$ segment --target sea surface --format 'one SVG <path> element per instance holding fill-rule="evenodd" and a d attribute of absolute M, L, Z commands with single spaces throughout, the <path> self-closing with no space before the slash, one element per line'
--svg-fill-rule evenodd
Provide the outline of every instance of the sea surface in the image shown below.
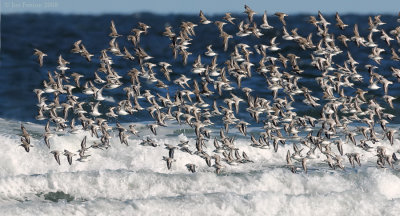
<path fill-rule="evenodd" d="M 146 125 L 152 120 L 147 110 L 118 119 L 126 127 L 132 123 L 136 123 L 141 137 L 129 137 L 129 146 L 121 145 L 116 132 L 112 133 L 111 148 L 104 150 L 90 150 L 91 158 L 86 162 L 73 161 L 72 166 L 68 165 L 66 158 L 62 156 L 61 165 L 57 164 L 43 140 L 44 122 L 36 120 L 37 110 L 37 99 L 32 89 L 42 88 L 42 81 L 47 79 L 47 72 L 56 70 L 58 55 L 71 62 L 69 72 L 77 72 L 85 75 L 85 79 L 93 79 L 93 73 L 99 67 L 98 58 L 101 50 L 108 48 L 110 20 L 114 20 L 118 33 L 124 35 L 118 41 L 120 48 L 125 46 L 133 52 L 132 44 L 125 39 L 139 21 L 152 26 L 148 33 L 141 38 L 141 47 L 154 58 L 150 61 L 155 63 L 165 61 L 172 64 L 171 81 L 183 74 L 192 78 L 197 77 L 189 71 L 197 55 L 204 54 L 207 45 L 213 44 L 213 50 L 221 54 L 217 57 L 219 65 L 224 65 L 235 44 L 246 43 L 252 46 L 261 43 L 267 44 L 275 34 L 283 55 L 293 53 L 300 57 L 299 65 L 304 71 L 299 83 L 313 91 L 311 95 L 321 98 L 323 93 L 315 78 L 322 74 L 310 65 L 310 51 L 303 51 L 295 43 L 282 40 L 281 24 L 275 16 L 269 15 L 269 23 L 277 28 L 261 31 L 264 35 L 258 39 L 253 36 L 243 38 L 235 37 L 229 41 L 228 52 L 223 52 L 223 44 L 215 25 L 198 25 L 189 49 L 191 54 L 185 67 L 181 62 L 181 58 L 173 59 L 169 46 L 170 40 L 161 34 L 169 24 L 177 32 L 182 21 L 199 22 L 198 15 L 159 15 L 148 13 L 139 13 L 130 15 L 96 15 L 20 14 L 1 15 L 0 98 L 0 215 L 214 215 L 394 215 L 400 213 L 400 177 L 398 165 L 393 169 L 376 167 L 376 152 L 366 152 L 348 144 L 344 148 L 344 152 L 360 152 L 363 166 L 352 168 L 346 158 L 344 170 L 332 170 L 321 160 L 310 162 L 310 168 L 307 174 L 300 171 L 294 175 L 286 166 L 285 156 L 288 149 L 292 150 L 292 145 L 282 145 L 277 153 L 270 149 L 251 148 L 249 136 L 243 136 L 232 125 L 228 136 L 237 136 L 235 144 L 255 162 L 231 166 L 227 165 L 219 176 L 198 156 L 176 151 L 176 162 L 169 171 L 161 158 L 169 154 L 163 144 L 175 144 L 187 140 L 194 147 L 195 139 L 193 128 L 182 126 L 170 121 L 167 128 L 159 127 L 157 136 L 152 135 Z M 358 47 L 352 42 L 348 43 L 352 55 L 359 63 L 357 70 L 367 81 L 348 90 L 349 94 L 359 88 L 368 89 L 368 74 L 365 64 L 379 65 L 375 71 L 395 83 L 389 87 L 389 94 L 395 97 L 393 110 L 383 103 L 383 90 L 369 90 L 368 99 L 376 99 L 392 114 L 400 116 L 400 85 L 392 75 L 390 67 L 400 68 L 400 62 L 390 61 L 391 54 L 384 41 L 379 39 L 380 32 L 373 36 L 379 47 L 386 48 L 380 65 L 368 58 L 370 48 Z M 330 31 L 336 35 L 344 34 L 350 37 L 353 33 L 352 26 L 357 22 L 361 36 L 368 36 L 368 15 L 343 14 L 342 19 L 351 26 L 342 31 L 335 27 L 334 15 L 326 15 L 327 20 L 331 22 Z M 60 133 L 51 138 L 52 148 L 78 150 L 81 140 L 87 135 L 89 144 L 96 140 L 87 132 L 79 134 Z M 316 45 L 319 39 L 315 34 L 315 27 L 307 22 L 309 15 L 289 15 L 286 20 L 288 29 L 298 28 L 298 33 L 306 38 L 309 32 L 314 32 L 313 40 Z M 253 77 L 243 80 L 242 87 L 252 87 L 252 95 L 272 100 L 272 92 L 266 88 L 265 78 L 253 71 Z M 114 57 L 113 67 L 122 77 L 121 82 L 128 84 L 127 72 L 139 64 Z M 258 136 L 262 123 L 255 123 L 246 111 L 247 104 L 242 103 L 237 117 L 251 123 L 249 133 Z M 70 52 L 73 43 L 80 39 L 89 52 L 95 55 L 93 62 L 88 62 L 79 55 Z M 33 146 L 28 154 L 20 145 L 20 123 L 23 123 L 32 137 Z M 293 104 L 298 115 L 309 115 L 317 117 L 322 107 L 312 108 L 299 101 Z M 125 96 L 121 88 L 104 91 L 105 104 L 118 102 Z M 396 16 L 384 15 L 380 18 L 387 24 L 380 27 L 388 33 L 398 25 Z M 44 60 L 44 65 L 41 69 L 33 53 L 36 47 L 49 55 Z M 157 88 L 151 83 L 143 81 L 142 89 L 149 89 L 155 94 L 166 95 L 167 90 Z M 222 94 L 203 99 L 210 103 L 214 100 L 224 106 L 223 99 L 230 97 L 228 90 Z M 223 123 L 219 118 L 210 118 L 216 123 L 210 127 L 213 137 L 218 135 Z M 382 145 L 388 146 L 388 152 L 394 152 L 400 149 L 400 141 L 397 133 L 393 147 L 385 140 Z M 150 137 L 160 143 L 158 147 L 139 145 L 144 137 Z M 169 92 L 173 95 L 177 88 L 159 73 L 157 77 L 170 85 Z M 347 57 L 345 52 L 333 58 L 335 63 L 342 64 Z M 192 162 L 198 166 L 196 173 L 190 173 L 184 165 Z M 232 35 L 237 31 L 237 27 L 228 24 L 223 28 Z M 400 118 L 396 118 L 388 125 L 392 128 L 399 128 Z M 207 152 L 212 153 L 213 143 L 211 138 L 207 143 Z M 212 58 L 202 55 L 203 64 L 209 64 Z M 207 16 L 211 20 L 220 20 L 223 15 Z M 245 97 L 240 90 L 234 89 L 235 95 Z M 232 14 L 239 19 L 246 19 L 243 14 Z M 395 40 L 392 44 L 396 51 L 400 48 Z M 256 64 L 260 59 L 254 56 L 251 61 Z M 261 24 L 261 16 L 256 16 L 255 21 Z M 115 125 L 116 120 L 108 119 L 111 125 Z M 233 76 L 231 85 L 236 86 Z M 339 45 L 341 49 L 346 50 L 345 46 Z"/>

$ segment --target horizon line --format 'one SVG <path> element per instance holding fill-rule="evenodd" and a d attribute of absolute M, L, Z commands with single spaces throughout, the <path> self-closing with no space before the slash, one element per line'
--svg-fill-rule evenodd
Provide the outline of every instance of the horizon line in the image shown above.
<path fill-rule="evenodd" d="M 62 12 L 58 11 L 56 12 L 46 11 L 42 12 L 28 11 L 9 11 L 5 12 L 0 10 L 0 15 L 67 15 L 65 16 L 72 15 L 98 16 L 107 15 L 128 15 L 147 14 L 160 15 L 158 16 L 175 15 L 196 16 L 200 15 L 198 13 L 188 12 L 187 13 L 183 12 L 160 12 L 145 11 L 127 12 L 89 12 L 85 13 L 75 12 Z M 341 12 L 337 11 L 341 16 L 354 15 L 375 15 L 396 16 L 400 16 L 400 11 L 393 14 L 390 12 Z M 315 12 L 302 12 L 288 13 L 288 15 L 296 16 L 301 15 L 318 15 L 319 10 Z M 226 12 L 207 13 L 203 11 L 207 16 L 223 16 Z M 321 11 L 322 14 L 329 16 L 335 15 L 337 12 L 325 12 Z M 229 12 L 237 16 L 247 16 L 241 12 Z M 260 13 L 254 16 L 260 16 L 264 15 Z M 267 16 L 274 16 L 271 13 Z"/>

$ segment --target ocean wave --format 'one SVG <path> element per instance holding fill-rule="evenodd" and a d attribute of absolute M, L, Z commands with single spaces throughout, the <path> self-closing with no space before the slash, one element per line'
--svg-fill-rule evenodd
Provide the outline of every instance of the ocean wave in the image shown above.
<path fill-rule="evenodd" d="M 0 159 L 2 166 L 0 170 L 0 215 L 19 215 L 46 214 L 50 215 L 61 212 L 65 214 L 82 215 L 132 214 L 149 215 L 158 214 L 167 215 L 197 215 L 201 214 L 220 215 L 249 214 L 256 211 L 258 215 L 318 215 L 325 214 L 329 215 L 346 214 L 360 215 L 367 214 L 371 215 L 392 214 L 399 210 L 400 198 L 400 178 L 398 169 L 376 169 L 375 153 L 363 153 L 361 167 L 351 168 L 347 161 L 345 170 L 331 170 L 323 163 L 314 163 L 308 173 L 293 174 L 284 164 L 285 153 L 292 145 L 280 146 L 280 150 L 276 153 L 271 149 L 254 149 L 247 139 L 237 139 L 236 144 L 241 150 L 245 151 L 254 162 L 233 166 L 226 165 L 221 175 L 215 175 L 214 168 L 208 167 L 205 161 L 199 157 L 178 151 L 175 154 L 176 162 L 169 171 L 161 157 L 169 153 L 164 147 L 164 143 L 177 143 L 181 140 L 188 140 L 193 149 L 194 139 L 182 134 L 172 137 L 166 136 L 174 130 L 172 129 L 153 138 L 161 145 L 154 147 L 140 145 L 141 138 L 130 137 L 128 146 L 120 144 L 117 136 L 111 139 L 111 147 L 107 150 L 91 149 L 88 154 L 92 155 L 87 162 L 73 161 L 73 166 L 69 166 L 65 157 L 61 157 L 61 165 L 58 165 L 42 139 L 32 138 L 34 152 L 26 153 L 19 145 L 19 136 L 15 132 L 19 125 L 17 121 L 2 120 L 0 138 L 3 144 Z M 88 143 L 95 139 L 85 133 L 55 136 L 51 139 L 52 149 L 64 149 L 77 150 L 83 137 L 88 135 Z M 185 164 L 190 162 L 198 164 L 197 173 L 189 173 Z M 40 131 L 41 125 L 28 124 L 27 128 L 33 133 Z M 358 151 L 355 147 L 345 145 L 346 151 Z M 210 140 L 206 146 L 213 145 Z M 205 149 L 211 154 L 211 148 Z"/>

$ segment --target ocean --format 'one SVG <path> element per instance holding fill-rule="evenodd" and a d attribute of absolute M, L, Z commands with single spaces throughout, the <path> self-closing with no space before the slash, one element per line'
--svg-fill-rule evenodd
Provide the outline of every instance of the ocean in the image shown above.
<path fill-rule="evenodd" d="M 223 51 L 224 47 L 217 28 L 214 24 L 197 26 L 189 48 L 190 53 L 187 65 L 183 65 L 181 57 L 174 59 L 169 45 L 170 40 L 162 34 L 166 26 L 172 26 L 176 33 L 182 21 L 200 22 L 198 15 L 160 15 L 148 13 L 138 13 L 130 15 L 1 14 L 0 98 L 0 215 L 238 215 L 394 215 L 400 212 L 400 175 L 398 166 L 381 168 L 376 165 L 376 152 L 367 152 L 353 145 L 344 145 L 344 152 L 360 153 L 362 166 L 353 168 L 343 156 L 345 169 L 329 169 L 321 152 L 316 160 L 310 160 L 308 174 L 300 170 L 294 174 L 287 168 L 285 157 L 288 150 L 292 151 L 295 140 L 279 146 L 278 151 L 251 147 L 250 135 L 259 136 L 263 122 L 256 123 L 246 110 L 247 102 L 241 103 L 236 117 L 250 123 L 248 135 L 244 137 L 232 124 L 228 135 L 236 138 L 234 144 L 254 161 L 233 166 L 226 164 L 220 175 L 200 157 L 176 150 L 173 166 L 169 171 L 162 157 L 169 155 L 163 144 L 177 145 L 181 141 L 188 141 L 193 150 L 196 142 L 193 128 L 167 120 L 168 127 L 158 127 L 156 136 L 152 134 L 146 125 L 153 122 L 146 109 L 117 119 L 126 128 L 134 122 L 141 137 L 129 136 L 129 146 L 120 144 L 117 131 L 111 132 L 110 149 L 89 149 L 90 158 L 86 163 L 74 160 L 71 166 L 63 155 L 61 159 L 61 166 L 57 164 L 43 140 L 45 121 L 35 120 L 38 108 L 34 89 L 43 88 L 42 81 L 47 79 L 48 71 L 56 70 L 58 55 L 71 62 L 69 73 L 76 72 L 84 75 L 83 80 L 93 79 L 93 73 L 99 66 L 98 58 L 102 49 L 108 48 L 110 28 L 110 20 L 114 21 L 119 34 L 124 36 L 117 39 L 121 49 L 125 46 L 133 52 L 132 44 L 125 39 L 140 21 L 152 27 L 147 34 L 142 34 L 140 45 L 152 58 L 150 62 L 169 62 L 172 66 L 171 81 L 183 74 L 192 79 L 198 79 L 198 75 L 189 72 L 194 61 L 200 53 L 204 64 L 210 64 L 213 58 L 204 56 L 207 45 L 212 44 L 213 50 L 219 53 L 217 62 L 221 68 L 236 44 L 243 43 L 253 46 L 260 43 L 269 44 L 271 38 L 276 36 L 283 55 L 292 53 L 300 57 L 297 64 L 304 70 L 298 83 L 310 89 L 315 97 L 322 98 L 322 91 L 315 78 L 321 76 L 321 72 L 311 65 L 310 50 L 304 51 L 295 42 L 282 40 L 282 24 L 270 13 L 268 21 L 275 29 L 261 31 L 264 35 L 259 38 L 252 36 L 230 38 L 227 52 Z M 368 90 L 367 99 L 380 101 L 388 113 L 399 116 L 400 86 L 396 78 L 392 76 L 391 67 L 399 68 L 399 63 L 391 60 L 391 51 L 377 32 L 373 37 L 379 47 L 387 49 L 380 54 L 383 58 L 379 65 L 368 57 L 372 48 L 359 47 L 349 40 L 347 49 L 337 40 L 336 44 L 343 50 L 349 49 L 353 58 L 360 63 L 357 70 L 364 80 L 352 88 L 347 88 L 345 93 L 352 95 L 359 88 Z M 353 35 L 353 25 L 357 22 L 361 36 L 368 38 L 368 15 L 343 14 L 342 21 L 350 25 L 343 31 L 336 28 L 334 15 L 325 15 L 326 19 L 332 23 L 329 28 L 336 37 L 342 34 L 349 36 Z M 65 149 L 78 150 L 82 140 L 86 135 L 88 145 L 98 140 L 87 131 L 79 134 L 60 132 L 51 138 L 52 149 Z M 389 86 L 389 94 L 395 97 L 393 110 L 383 101 L 383 89 L 369 90 L 367 64 L 379 66 L 375 71 L 394 83 Z M 255 71 L 255 65 L 252 77 L 243 79 L 241 86 L 253 88 L 252 96 L 273 100 L 273 95 L 266 85 L 264 77 Z M 315 27 L 307 22 L 309 14 L 290 15 L 286 18 L 288 31 L 298 27 L 298 34 L 305 37 L 312 31 L 314 44 L 318 43 L 319 37 L 315 35 Z M 138 66 L 138 62 L 113 56 L 113 68 L 122 76 L 121 80 L 125 87 L 129 84 L 128 70 Z M 126 97 L 121 87 L 102 92 L 106 99 L 99 112 L 106 113 L 108 106 Z M 169 92 L 172 96 L 179 87 L 165 80 L 162 74 L 158 72 L 157 77 L 169 85 L 168 90 L 155 87 L 154 83 L 142 81 L 142 88 L 164 96 Z M 213 155 L 213 139 L 218 136 L 223 124 L 220 117 L 210 117 L 214 124 L 208 127 L 211 131 L 211 138 L 206 141 L 205 151 Z M 292 105 L 298 116 L 308 115 L 318 118 L 323 106 L 313 108 L 297 100 Z M 80 39 L 89 52 L 95 55 L 92 62 L 87 62 L 82 56 L 70 52 L 73 43 Z M 31 135 L 32 148 L 28 154 L 21 146 L 21 122 Z M 380 19 L 388 24 L 378 27 L 388 33 L 398 25 L 396 16 L 384 15 Z M 231 97 L 230 92 L 224 90 L 221 96 L 217 94 L 202 99 L 211 104 L 215 99 L 219 105 L 226 106 L 223 100 Z M 396 133 L 393 146 L 386 138 L 376 145 L 386 146 L 389 153 L 398 152 L 400 141 Z M 39 67 L 36 56 L 32 56 L 35 47 L 49 55 L 44 58 L 44 67 Z M 140 145 L 144 137 L 150 137 L 158 143 L 157 147 Z M 347 51 L 334 57 L 334 63 L 341 65 L 347 58 Z M 387 126 L 398 131 L 400 120 L 395 117 Z M 225 25 L 224 30 L 233 35 L 237 30 L 237 26 Z M 191 174 L 186 167 L 189 162 L 197 165 L 197 172 Z M 254 53 L 251 59 L 256 66 L 261 58 Z M 232 92 L 241 97 L 246 97 L 241 90 L 235 88 Z M 211 20 L 220 20 L 224 15 L 206 16 Z M 391 46 L 398 52 L 399 45 L 394 39 Z M 231 15 L 245 21 L 245 16 L 240 13 Z M 115 126 L 116 120 L 105 117 L 111 126 Z M 237 87 L 234 77 L 227 75 L 233 86 Z M 255 16 L 255 21 L 261 24 L 261 16 Z M 85 98 L 84 94 L 74 91 L 76 95 Z M 145 99 L 140 99 L 142 106 L 146 105 Z M 358 124 L 349 127 L 355 130 Z M 321 99 L 321 105 L 327 102 Z"/>

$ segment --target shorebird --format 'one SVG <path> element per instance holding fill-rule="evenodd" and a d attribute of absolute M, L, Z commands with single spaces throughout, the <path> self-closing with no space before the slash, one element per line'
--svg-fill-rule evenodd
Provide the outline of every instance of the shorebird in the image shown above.
<path fill-rule="evenodd" d="M 242 154 L 244 163 L 245 162 L 250 162 L 254 163 L 254 161 L 249 159 L 249 158 L 245 152 L 243 150 Z"/>
<path fill-rule="evenodd" d="M 165 160 L 166 161 L 168 170 L 170 170 L 172 166 L 172 163 L 176 161 L 175 159 L 169 157 L 165 157 L 164 155 L 163 160 Z"/>
<path fill-rule="evenodd" d="M 81 142 L 81 150 L 84 151 L 88 150 L 90 147 L 86 147 L 86 143 L 87 137 L 86 135 L 83 140 Z"/>
<path fill-rule="evenodd" d="M 122 36 L 123 35 L 118 34 L 113 20 L 111 20 L 111 24 L 110 26 L 111 34 L 110 32 L 109 36 L 115 38 Z"/>
<path fill-rule="evenodd" d="M 72 53 L 82 53 L 82 49 L 81 49 L 80 45 L 82 42 L 82 40 L 77 40 L 79 41 L 74 42 L 73 47 L 71 50 Z"/>
<path fill-rule="evenodd" d="M 237 19 L 233 17 L 232 18 L 231 13 L 225 13 L 225 16 L 221 19 L 223 19 L 234 25 L 235 23 L 234 24 L 233 20 Z"/>
<path fill-rule="evenodd" d="M 366 42 L 364 38 L 360 36 L 358 29 L 358 25 L 356 24 L 354 24 L 353 31 L 354 32 L 354 36 L 350 38 L 352 39 L 351 40 L 355 41 L 358 47 L 361 45 L 364 46 L 366 45 L 364 43 Z"/>
<path fill-rule="evenodd" d="M 47 132 L 44 134 L 44 140 L 46 145 L 50 150 L 50 140 L 49 140 L 52 135 L 51 133 Z"/>
<path fill-rule="evenodd" d="M 348 25 L 344 23 L 343 22 L 341 18 L 340 17 L 338 12 L 337 11 L 335 17 L 337 24 L 336 22 L 336 26 L 337 26 L 342 30 L 344 30 Z"/>
<path fill-rule="evenodd" d="M 98 108 L 100 104 L 100 101 L 99 101 L 95 103 L 94 102 L 90 102 L 90 105 L 92 109 L 92 112 L 90 112 L 91 115 L 96 117 L 102 115 L 99 111 Z"/>
<path fill-rule="evenodd" d="M 30 147 L 32 147 L 34 146 L 30 144 L 26 139 L 27 138 L 21 137 L 21 142 L 23 143 L 19 145 L 23 147 L 24 147 L 25 151 L 28 152 L 30 151 Z"/>
<path fill-rule="evenodd" d="M 253 21 L 253 16 L 256 14 L 255 11 L 252 10 L 249 6 L 245 5 L 244 8 L 245 6 L 245 10 L 244 14 L 245 12 L 248 16 L 249 22 L 252 23 Z"/>
<path fill-rule="evenodd" d="M 41 51 L 37 49 L 33 49 L 35 50 L 34 55 L 36 55 L 38 57 L 38 61 L 41 68 L 43 65 L 43 58 L 48 55 L 46 54 Z"/>
<path fill-rule="evenodd" d="M 148 126 L 153 134 L 156 135 L 157 135 L 157 133 L 156 129 L 159 125 L 156 123 L 152 123 L 154 124 L 148 124 Z"/>
<path fill-rule="evenodd" d="M 196 165 L 194 164 L 186 164 L 187 169 L 191 172 L 194 173 L 196 172 Z"/>
<path fill-rule="evenodd" d="M 281 49 L 277 46 L 279 43 L 275 43 L 275 41 L 277 37 L 276 36 L 274 37 L 270 40 L 270 44 L 272 45 L 268 46 L 268 49 L 271 51 L 277 51 Z"/>
<path fill-rule="evenodd" d="M 130 125 L 129 126 L 129 132 L 133 134 L 134 135 L 139 137 L 139 135 L 138 132 L 139 134 L 138 130 L 136 130 L 135 126 L 137 125 L 132 124 Z"/>
<path fill-rule="evenodd" d="M 200 19 L 200 23 L 203 24 L 208 24 L 213 23 L 211 21 L 207 19 L 201 9 L 199 15 Z"/>
<path fill-rule="evenodd" d="M 270 25 L 269 24 L 267 18 L 267 13 L 265 10 L 262 18 L 263 23 L 259 26 L 263 29 L 271 29 L 274 27 Z"/>
<path fill-rule="evenodd" d="M 95 100 L 100 101 L 106 100 L 105 99 L 102 94 L 104 87 L 103 87 L 94 92 L 94 94 Z"/>
<path fill-rule="evenodd" d="M 217 53 L 212 50 L 212 45 L 209 45 L 206 47 L 207 51 L 205 53 L 206 56 L 208 56 L 212 57 L 218 55 Z"/>
<path fill-rule="evenodd" d="M 277 12 L 273 15 L 277 16 L 283 25 L 286 26 L 285 17 L 289 15 L 286 14 L 281 12 Z"/>
<path fill-rule="evenodd" d="M 64 154 L 67 158 L 69 165 L 72 165 L 72 157 L 77 155 L 67 150 L 64 150 Z M 56 157 L 56 159 L 58 163 L 59 159 L 59 158 L 57 159 Z M 56 156 L 55 154 L 55 158 Z M 58 156 L 57 157 L 60 157 Z M 59 155 L 58 153 L 57 156 L 58 154 Z"/>
<path fill-rule="evenodd" d="M 60 156 L 61 152 L 59 151 L 54 150 L 54 151 L 49 152 L 52 154 L 53 154 L 54 157 L 57 163 L 60 165 Z"/>
<path fill-rule="evenodd" d="M 22 137 L 26 140 L 27 143 L 30 143 L 30 136 L 23 124 L 21 124 Z"/>
<path fill-rule="evenodd" d="M 85 57 L 85 58 L 89 63 L 91 60 L 91 59 L 94 55 L 88 52 L 85 46 L 82 44 L 81 47 L 81 56 Z"/>
<path fill-rule="evenodd" d="M 220 35 L 221 38 L 223 38 L 224 47 L 224 51 L 227 51 L 228 45 L 228 43 L 229 39 L 233 38 L 232 35 L 227 34 L 226 32 L 222 32 Z"/>
<path fill-rule="evenodd" d="M 178 148 L 169 144 L 164 144 L 166 149 L 170 150 L 169 151 L 169 158 L 172 158 L 173 160 L 174 156 L 175 149 L 176 149 Z"/>
<path fill-rule="evenodd" d="M 80 162 L 85 162 L 87 158 L 91 156 L 92 155 L 85 155 L 85 153 L 86 151 L 82 149 L 80 149 L 78 150 L 79 154 L 79 158 L 76 160 Z"/>

